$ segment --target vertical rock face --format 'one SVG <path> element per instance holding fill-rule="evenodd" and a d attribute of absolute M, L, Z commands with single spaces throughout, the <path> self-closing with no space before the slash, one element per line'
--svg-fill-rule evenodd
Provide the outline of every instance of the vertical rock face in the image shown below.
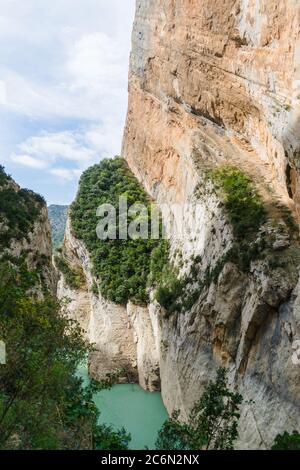
<path fill-rule="evenodd" d="M 160 203 L 190 203 L 184 222 L 188 229 L 182 238 L 180 230 L 171 236 L 171 249 L 174 254 L 179 249 L 187 263 L 192 257 L 201 256 L 200 275 L 215 267 L 234 243 L 232 229 L 221 201 L 205 181 L 204 170 L 226 164 L 238 167 L 254 181 L 267 206 L 287 206 L 299 220 L 300 214 L 299 164 L 300 32 L 300 9 L 298 1 L 240 0 L 137 0 L 129 80 L 129 105 L 122 152 L 131 168 L 147 190 Z M 300 420 L 300 369 L 293 359 L 295 345 L 300 336 L 299 285 L 299 243 L 288 236 L 286 223 L 279 217 L 275 225 L 265 224 L 261 230 L 271 243 L 267 257 L 251 261 L 248 272 L 242 272 L 234 259 L 224 264 L 218 277 L 203 289 L 193 307 L 167 319 L 155 304 L 150 307 L 150 312 L 155 312 L 159 332 L 155 338 L 159 348 L 162 394 L 169 412 L 179 408 L 184 419 L 219 365 L 226 365 L 231 383 L 238 388 L 248 402 L 242 409 L 239 448 L 268 448 L 279 431 L 298 429 Z M 198 212 L 192 210 L 196 203 Z"/>
<path fill-rule="evenodd" d="M 127 313 L 134 329 L 135 340 L 137 347 L 137 364 L 139 380 L 139 384 L 146 390 L 160 390 L 160 379 L 159 356 L 159 348 L 157 344 L 158 335 L 157 322 L 157 315 L 153 314 L 149 311 L 149 307 L 146 308 L 129 303 L 127 306 Z"/>
<path fill-rule="evenodd" d="M 160 388 L 158 351 L 155 340 L 155 331 L 149 316 L 147 308 L 131 304 L 125 305 L 120 305 L 107 301 L 96 291 L 97 285 L 92 273 L 92 264 L 87 250 L 82 241 L 76 239 L 72 233 L 70 220 L 68 218 L 63 248 L 63 255 L 72 268 L 83 269 L 84 281 L 81 288 L 75 289 L 68 286 L 63 275 L 61 275 L 58 284 L 58 298 L 67 300 L 66 310 L 69 316 L 79 322 L 85 334 L 87 340 L 94 345 L 94 349 L 89 358 L 89 371 L 91 376 L 98 379 L 102 379 L 109 373 L 119 372 L 119 382 L 139 382 L 144 389 L 153 391 Z"/>
<path fill-rule="evenodd" d="M 144 182 L 150 192 L 158 195 L 167 190 L 170 198 L 185 199 L 193 180 L 191 165 L 192 157 L 214 162 L 229 159 L 245 165 L 259 167 L 255 170 L 274 183 L 279 194 L 286 199 L 290 194 L 298 206 L 299 191 L 298 172 L 299 133 L 300 59 L 299 4 L 297 0 L 281 1 L 257 0 L 253 1 L 215 0 L 160 0 L 146 1 L 137 1 L 129 82 L 129 105 L 123 152 L 131 167 Z"/>

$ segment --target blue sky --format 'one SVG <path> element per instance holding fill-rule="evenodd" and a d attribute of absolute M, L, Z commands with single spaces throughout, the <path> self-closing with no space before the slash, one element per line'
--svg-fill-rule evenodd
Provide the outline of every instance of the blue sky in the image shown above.
<path fill-rule="evenodd" d="M 113 156 L 120 153 L 123 130 L 127 106 L 127 83 L 131 33 L 134 14 L 135 0 L 0 0 L 0 161 L 19 184 L 34 190 L 45 196 L 48 203 L 67 204 L 73 200 L 81 172 L 93 163 L 99 162 L 101 158 Z"/>

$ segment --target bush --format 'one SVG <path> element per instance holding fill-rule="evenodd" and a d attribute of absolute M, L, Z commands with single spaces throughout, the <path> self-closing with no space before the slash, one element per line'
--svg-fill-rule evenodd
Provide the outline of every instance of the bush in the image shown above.
<path fill-rule="evenodd" d="M 237 240 L 252 239 L 256 236 L 259 229 L 266 220 L 266 211 L 264 207 L 263 201 L 249 177 L 237 168 L 229 166 L 225 166 L 217 169 L 208 171 L 208 175 L 212 180 L 222 191 L 226 210 L 231 224 L 233 228 L 234 235 Z"/>
<path fill-rule="evenodd" d="M 34 224 L 40 214 L 41 207 L 44 203 L 44 199 L 40 196 L 29 190 L 25 189 L 15 190 L 11 183 L 12 181 L 10 177 L 5 173 L 2 166 L 0 169 L 0 217 L 5 221 L 6 228 L 2 227 L 0 234 L 0 248 L 8 247 L 13 239 L 20 240 L 24 238 L 28 238 L 29 233 L 33 230 Z"/>
<path fill-rule="evenodd" d="M 50 293 L 44 290 L 41 297 L 40 282 L 40 272 L 27 270 L 26 260 L 7 258 L 0 261 L 0 336 L 6 345 L 6 365 L 0 367 L 0 449 L 105 449 L 126 449 L 129 437 L 124 431 L 115 431 L 104 425 L 98 425 L 99 412 L 93 400 L 93 395 L 96 390 L 109 387 L 111 382 L 98 385 L 93 382 L 87 387 L 83 387 L 83 380 L 77 377 L 76 373 L 79 366 L 86 357 L 89 351 L 82 337 L 82 332 L 77 323 L 68 319 L 62 314 L 60 305 Z"/>
<path fill-rule="evenodd" d="M 166 422 L 160 432 L 156 444 L 156 448 L 160 450 L 233 450 L 234 444 L 238 437 L 238 423 L 240 415 L 239 408 L 243 401 L 242 397 L 238 392 L 233 392 L 229 389 L 225 369 L 221 368 L 217 372 L 217 376 L 215 381 L 209 383 L 200 399 L 194 405 L 187 423 L 181 423 L 178 418 L 179 416 L 179 411 L 175 412 L 170 420 Z"/>
<path fill-rule="evenodd" d="M 75 289 L 80 289 L 83 285 L 85 281 L 84 279 L 84 275 L 83 271 L 79 269 L 79 268 L 75 270 L 76 269 L 71 268 L 66 259 L 61 255 L 56 255 L 55 258 L 55 263 L 58 269 L 63 275 L 66 283 L 70 288 Z"/>
<path fill-rule="evenodd" d="M 82 175 L 78 193 L 75 201 L 72 205 L 70 211 L 72 230 L 77 238 L 83 240 L 90 254 L 93 265 L 93 273 L 99 281 L 100 291 L 104 298 L 120 304 L 126 304 L 129 300 L 143 304 L 149 302 L 149 296 L 147 290 L 147 285 L 150 268 L 150 260 L 152 251 L 159 244 L 158 240 L 131 239 L 125 240 L 120 239 L 118 230 L 116 240 L 101 240 L 97 237 L 96 228 L 99 221 L 96 215 L 97 208 L 102 204 L 108 203 L 118 208 L 119 196 L 126 196 L 128 200 L 128 207 L 135 203 L 140 203 L 146 206 L 149 214 L 149 230 L 151 226 L 150 207 L 150 200 L 137 180 L 130 171 L 125 161 L 119 157 L 109 160 L 102 160 L 101 163 L 90 168 Z M 117 214 L 117 226 L 119 222 L 119 214 Z"/>
<path fill-rule="evenodd" d="M 248 272 L 250 267 L 251 262 L 260 257 L 265 247 L 264 240 L 256 241 L 259 230 L 263 224 L 267 221 L 267 214 L 263 200 L 256 189 L 251 179 L 239 169 L 231 166 L 224 166 L 207 172 L 207 176 L 212 180 L 224 201 L 226 213 L 233 229 L 234 243 L 232 247 L 219 261 L 214 269 L 208 273 L 208 278 L 215 281 L 222 270 L 226 262 L 230 261 L 234 263 L 244 272 Z"/>
<path fill-rule="evenodd" d="M 272 447 L 272 450 L 300 450 L 300 435 L 298 431 L 294 431 L 292 432 L 294 433 L 290 434 L 288 432 L 284 432 L 282 435 L 277 435 L 277 436 Z"/>
<path fill-rule="evenodd" d="M 263 257 L 267 255 L 271 248 L 272 258 L 274 255 L 272 248 L 272 237 L 262 233 L 258 238 L 260 228 L 269 220 L 276 227 L 278 221 L 283 221 L 289 230 L 290 236 L 294 239 L 299 239 L 297 226 L 289 208 L 282 205 L 274 201 L 267 211 L 264 206 L 264 202 L 250 178 L 239 169 L 231 166 L 224 166 L 207 172 L 207 176 L 211 179 L 224 202 L 226 212 L 233 229 L 234 242 L 232 247 L 218 263 L 217 267 L 209 275 L 215 279 L 226 262 L 230 261 L 236 264 L 242 272 L 249 272 L 251 262 Z"/>

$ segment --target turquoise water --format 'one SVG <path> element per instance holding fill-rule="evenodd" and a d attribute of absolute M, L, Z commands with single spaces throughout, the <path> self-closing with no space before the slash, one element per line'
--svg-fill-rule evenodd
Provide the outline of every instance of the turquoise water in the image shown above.
<path fill-rule="evenodd" d="M 145 392 L 139 385 L 133 384 L 126 384 L 124 385 L 115 385 L 109 390 L 104 390 L 94 395 L 94 399 L 97 406 L 101 413 L 100 418 L 100 422 L 111 425 L 115 428 L 119 428 L 124 427 L 131 435 L 132 439 L 129 447 L 134 450 L 138 450 L 147 447 L 150 449 L 154 449 L 155 442 L 157 438 L 157 434 L 162 425 L 168 417 L 167 413 L 162 401 L 160 392 Z M 88 382 L 87 369 L 83 366 L 79 372 L 84 379 L 86 383 Z"/>

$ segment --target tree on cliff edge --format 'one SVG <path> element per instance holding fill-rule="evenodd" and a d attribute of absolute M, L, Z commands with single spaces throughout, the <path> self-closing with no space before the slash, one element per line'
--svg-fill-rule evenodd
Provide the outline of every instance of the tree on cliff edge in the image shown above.
<path fill-rule="evenodd" d="M 217 376 L 215 381 L 209 383 L 199 401 L 196 402 L 191 412 L 188 423 L 180 423 L 178 419 L 179 415 L 178 410 L 174 413 L 171 419 L 166 422 L 160 432 L 156 445 L 157 449 L 166 450 L 226 450 L 233 449 L 234 443 L 238 437 L 238 423 L 240 415 L 239 408 L 243 400 L 241 395 L 229 390 L 225 368 L 220 368 L 217 372 Z"/>

